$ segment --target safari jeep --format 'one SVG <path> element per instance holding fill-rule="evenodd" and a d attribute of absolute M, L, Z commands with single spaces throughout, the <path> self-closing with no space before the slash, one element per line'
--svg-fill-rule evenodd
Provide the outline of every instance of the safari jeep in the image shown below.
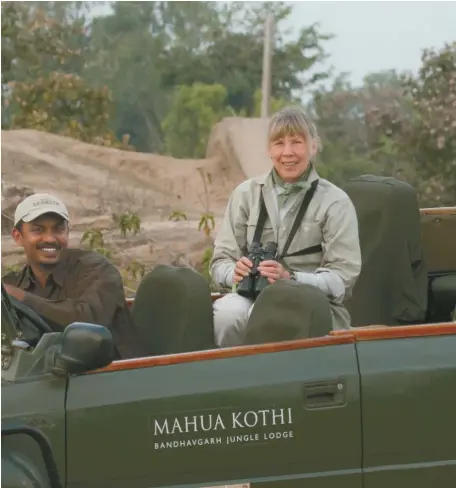
<path fill-rule="evenodd" d="M 107 328 L 94 324 L 72 323 L 61 333 L 52 333 L 46 323 L 32 311 L 20 309 L 2 289 L 1 317 L 2 335 L 2 488 L 78 488 L 227 487 L 320 488 L 451 488 L 456 486 L 456 322 L 451 320 L 456 303 L 456 208 L 407 209 L 408 200 L 386 191 L 383 199 L 360 206 L 353 195 L 359 218 L 364 270 L 347 306 L 354 320 L 354 328 L 308 339 L 287 340 L 229 348 L 167 352 L 137 359 L 113 361 L 113 339 Z M 27 341 L 27 330 L 39 330 L 39 338 L 33 345 Z M 415 212 L 421 238 L 417 240 L 413 221 Z M 409 259 L 410 275 L 402 261 Z"/>

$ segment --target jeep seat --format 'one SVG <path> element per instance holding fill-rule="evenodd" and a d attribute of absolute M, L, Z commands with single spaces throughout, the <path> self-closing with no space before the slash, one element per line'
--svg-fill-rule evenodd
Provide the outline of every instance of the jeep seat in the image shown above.
<path fill-rule="evenodd" d="M 452 320 L 452 315 L 456 305 L 456 272 L 445 275 L 433 277 L 430 278 L 430 287 L 429 302 L 428 321 L 433 322 L 447 322 Z"/>
<path fill-rule="evenodd" d="M 456 208 L 445 211 L 441 209 L 433 209 L 429 212 L 422 211 L 421 223 L 424 253 L 429 272 L 429 297 L 428 322 L 439 322 L 451 320 L 452 312 L 456 306 L 456 253 L 455 249 L 456 237 Z"/>
<path fill-rule="evenodd" d="M 332 316 L 330 304 L 325 295 L 318 289 L 310 285 L 298 283 L 290 280 L 278 280 L 275 284 L 268 286 L 261 292 L 256 301 L 249 318 L 243 343 L 245 345 L 252 345 L 325 336 L 332 330 Z"/>
<path fill-rule="evenodd" d="M 158 265 L 144 277 L 138 288 L 131 311 L 134 322 L 145 348 L 147 355 L 162 355 L 212 349 L 216 348 L 213 335 L 213 315 L 211 294 L 208 283 L 203 276 L 190 268 Z"/>
<path fill-rule="evenodd" d="M 419 206 L 415 189 L 407 183 L 393 178 L 370 175 L 365 175 L 349 180 L 344 189 L 351 199 L 357 211 L 362 259 L 362 269 L 351 296 L 344 302 L 351 316 L 352 326 L 363 326 L 376 324 L 393 325 L 404 325 L 424 322 L 426 318 L 428 285 L 427 280 L 427 272 L 422 251 Z"/>

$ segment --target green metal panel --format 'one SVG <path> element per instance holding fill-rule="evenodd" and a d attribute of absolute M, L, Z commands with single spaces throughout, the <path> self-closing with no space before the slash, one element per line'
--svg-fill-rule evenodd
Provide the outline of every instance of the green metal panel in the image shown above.
<path fill-rule="evenodd" d="M 365 474 L 364 488 L 383 488 L 387 486 L 409 486 L 415 488 L 449 488 L 456 485 L 456 335 L 370 341 L 357 343 L 362 384 L 363 442 L 364 449 L 363 453 Z"/>
<path fill-rule="evenodd" d="M 101 488 L 132 488 L 209 486 L 249 482 L 252 486 L 327 488 L 338 487 L 361 488 L 361 431 L 358 369 L 354 345 L 350 344 L 205 361 L 75 377 L 69 380 L 67 408 L 68 462 L 68 487 Z"/>
<path fill-rule="evenodd" d="M 41 430 L 51 443 L 55 460 L 61 481 L 65 481 L 65 414 L 64 409 L 66 385 L 66 379 L 58 378 L 51 375 L 33 376 L 28 380 L 7 383 L 2 381 L 2 427 L 27 425 Z M 19 456 L 33 471 L 37 470 L 42 479 L 47 480 L 48 476 L 45 470 L 42 456 L 37 443 L 28 436 L 21 434 L 2 438 L 2 456 L 8 455 Z"/>

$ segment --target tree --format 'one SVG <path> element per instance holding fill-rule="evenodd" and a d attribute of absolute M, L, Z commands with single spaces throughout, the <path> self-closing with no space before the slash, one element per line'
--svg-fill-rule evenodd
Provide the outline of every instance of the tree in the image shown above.
<path fill-rule="evenodd" d="M 112 104 L 111 95 L 107 87 L 94 88 L 88 85 L 78 74 L 84 65 L 84 53 L 82 47 L 85 41 L 84 17 L 66 17 L 65 14 L 74 2 L 68 2 L 63 9 L 54 2 L 31 2 L 27 3 L 7 2 L 2 5 L 2 85 L 9 87 L 2 92 L 3 105 L 8 108 L 7 117 L 2 120 L 4 127 L 21 128 L 31 128 L 73 137 L 88 142 L 121 146 L 109 130 L 109 119 L 112 114 Z"/>
<path fill-rule="evenodd" d="M 456 199 L 456 43 L 444 45 L 440 50 L 425 49 L 422 54 L 422 63 L 417 75 L 406 74 L 401 77 L 403 92 L 400 101 L 408 107 L 407 111 L 402 113 L 397 110 L 388 112 L 380 111 L 372 115 L 371 123 L 382 136 L 383 140 L 387 140 L 390 147 L 398 157 L 409 162 L 414 173 L 407 179 L 419 189 L 422 205 L 455 205 Z M 396 106 L 400 106 L 399 101 Z"/>
<path fill-rule="evenodd" d="M 161 152 L 167 148 L 162 124 L 174 102 L 176 89 L 181 86 L 191 87 L 198 83 L 205 85 L 223 85 L 227 93 L 227 104 L 236 114 L 255 115 L 256 93 L 261 88 L 263 37 L 263 23 L 268 12 L 272 10 L 276 23 L 276 31 L 271 94 L 277 99 L 290 101 L 305 87 L 311 86 L 328 74 L 320 73 L 314 76 L 306 76 L 326 57 L 321 44 L 332 37 L 321 34 L 317 24 L 303 29 L 294 37 L 285 30 L 283 23 L 292 13 L 292 5 L 282 2 L 160 2 L 113 2 L 112 14 L 94 20 L 90 37 L 90 53 L 86 76 L 91 82 L 106 84 L 112 91 L 117 113 L 113 126 L 118 138 L 123 132 L 131 135 L 132 144 L 142 151 Z"/>
<path fill-rule="evenodd" d="M 206 149 L 211 128 L 225 116 L 229 114 L 226 104 L 227 93 L 223 85 L 208 85 L 197 83 L 191 86 L 178 86 L 170 110 L 163 122 L 162 128 L 165 135 L 165 145 L 168 153 L 175 157 L 188 157 L 201 158 L 205 156 Z"/>
<path fill-rule="evenodd" d="M 445 44 L 441 50 L 425 49 L 422 54 L 422 63 L 417 77 L 409 76 L 405 82 L 407 96 L 411 98 L 415 111 L 409 134 L 404 133 L 404 142 L 408 146 L 404 149 L 410 154 L 417 172 L 425 182 L 423 189 L 429 202 L 441 205 L 455 205 L 456 201 L 456 41 L 451 44 Z"/>
<path fill-rule="evenodd" d="M 213 28 L 212 37 L 206 36 L 204 43 L 205 48 L 189 52 L 182 47 L 170 49 L 167 55 L 169 62 L 163 65 L 164 82 L 171 85 L 190 85 L 196 82 L 202 82 L 208 84 L 224 84 L 228 94 L 228 104 L 238 113 L 244 110 L 247 116 L 252 116 L 255 108 L 255 92 L 261 87 L 264 21 L 269 11 L 272 11 L 275 21 L 275 29 L 272 70 L 272 88 L 271 92 L 274 97 L 290 101 L 304 89 L 312 86 L 318 81 L 327 77 L 327 73 L 319 72 L 306 79 L 307 73 L 325 59 L 326 55 L 321 44 L 333 36 L 320 33 L 318 23 L 302 29 L 294 40 L 290 40 L 290 33 L 285 31 L 281 24 L 292 14 L 292 5 L 282 2 L 233 2 L 228 6 L 219 7 L 219 17 Z"/>
<path fill-rule="evenodd" d="M 164 148 L 161 124 L 168 107 L 168 97 L 162 87 L 159 63 L 160 53 L 164 47 L 162 36 L 155 32 L 155 13 L 160 2 L 113 2 L 113 10 L 112 14 L 94 19 L 91 30 L 88 61 L 84 75 L 90 82 L 96 85 L 106 84 L 112 90 L 116 116 L 110 125 L 119 139 L 125 133 L 130 135 L 132 145 L 142 151 L 151 152 L 162 152 Z"/>
<path fill-rule="evenodd" d="M 390 73 L 374 73 L 365 78 L 363 85 L 354 88 L 347 80 L 344 74 L 338 76 L 330 89 L 322 88 L 315 92 L 309 108 L 316 120 L 323 148 L 320 158 L 322 163 L 321 174 L 340 186 L 349 179 L 364 173 L 371 173 L 387 175 L 393 175 L 393 168 L 399 167 L 394 155 L 388 150 L 382 137 L 383 132 L 375 131 L 369 119 L 371 113 L 376 113 L 379 109 L 383 114 L 395 105 L 400 93 L 400 85 L 384 81 L 395 76 Z"/>
<path fill-rule="evenodd" d="M 108 135 L 109 125 L 109 119 L 112 108 L 110 91 L 105 87 L 96 90 L 88 86 L 80 76 L 58 72 L 53 72 L 47 76 L 43 76 L 28 82 L 10 82 L 9 86 L 12 88 L 13 106 L 18 107 L 13 112 L 11 123 L 12 128 L 31 128 L 75 138 L 85 142 L 100 142 L 105 145 L 109 141 L 114 142 L 113 138 L 105 140 Z"/>

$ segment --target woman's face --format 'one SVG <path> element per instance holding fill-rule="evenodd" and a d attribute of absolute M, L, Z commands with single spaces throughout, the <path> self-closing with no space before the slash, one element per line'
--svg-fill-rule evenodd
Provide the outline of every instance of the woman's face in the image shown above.
<path fill-rule="evenodd" d="M 269 155 L 278 174 L 284 181 L 289 183 L 297 181 L 308 168 L 310 159 L 310 150 L 305 136 L 300 134 L 293 134 L 277 138 L 269 143 Z"/>

